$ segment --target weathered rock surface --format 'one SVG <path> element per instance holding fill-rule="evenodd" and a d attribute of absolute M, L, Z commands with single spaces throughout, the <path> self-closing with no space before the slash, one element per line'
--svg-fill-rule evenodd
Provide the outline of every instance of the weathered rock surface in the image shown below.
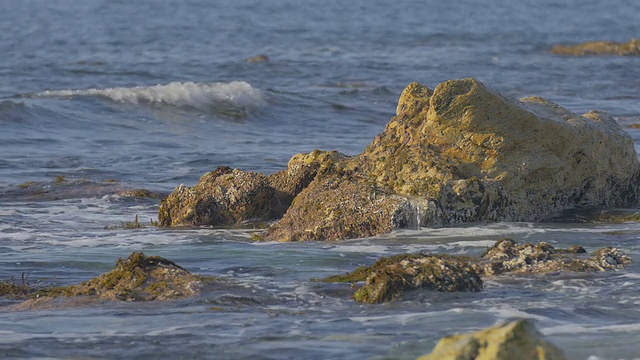
<path fill-rule="evenodd" d="M 365 282 L 355 291 L 354 298 L 357 302 L 370 303 L 381 303 L 401 298 L 404 292 L 420 288 L 439 291 L 480 291 L 482 287 L 482 277 L 511 273 L 544 273 L 565 271 L 572 272 L 581 272 L 602 271 L 618 269 L 631 262 L 630 258 L 619 249 L 610 247 L 599 249 L 589 256 L 584 248 L 575 245 L 567 249 L 557 249 L 545 242 L 519 245 L 511 239 L 500 239 L 479 258 L 448 255 L 402 254 L 380 259 L 373 265 L 360 267 L 351 273 L 329 277 L 321 280 L 327 282 Z"/>
<path fill-rule="evenodd" d="M 488 221 L 533 221 L 562 210 L 578 206 L 617 206 L 637 201 L 639 165 L 632 140 L 610 115 L 598 112 L 592 112 L 579 116 L 539 97 L 530 97 L 519 101 L 507 99 L 473 79 L 443 82 L 433 91 L 417 83 L 410 84 L 403 93 L 398 104 L 397 115 L 360 155 L 338 163 L 313 181 L 310 186 L 300 193 L 281 221 L 268 230 L 264 237 L 271 240 L 311 240 L 348 238 L 381 234 L 399 228 L 417 226 L 441 226 L 465 222 Z"/>
<path fill-rule="evenodd" d="M 109 300 L 131 301 L 172 300 L 196 295 L 202 282 L 202 277 L 192 274 L 172 261 L 158 256 L 147 256 L 139 252 L 134 252 L 126 259 L 118 259 L 115 267 L 112 271 L 80 284 L 65 288 L 61 293 L 66 296 L 96 296 L 102 299 Z"/>
<path fill-rule="evenodd" d="M 529 320 L 519 320 L 499 325 L 471 333 L 446 336 L 439 341 L 432 353 L 418 358 L 418 360 L 511 360 L 515 359 L 528 360 L 566 360 L 564 353 L 557 347 L 544 339 Z"/>
<path fill-rule="evenodd" d="M 400 228 L 437 227 L 467 222 L 490 221 L 535 221 L 560 211 L 576 207 L 614 207 L 638 202 L 640 169 L 632 140 L 610 115 L 595 111 L 579 116 L 547 100 L 537 97 L 514 100 L 506 98 L 474 79 L 443 82 L 434 91 L 418 83 L 411 83 L 401 95 L 395 117 L 360 155 L 352 157 L 322 152 L 296 156 L 291 161 L 300 162 L 298 158 L 313 157 L 303 181 L 287 180 L 296 176 L 290 162 L 288 171 L 269 176 L 247 175 L 235 169 L 231 177 L 225 171 L 225 181 L 207 173 L 194 188 L 179 187 L 162 203 L 159 216 L 160 222 L 164 226 L 237 223 L 253 216 L 272 219 L 283 218 L 264 233 L 264 239 L 281 241 L 328 240 L 374 236 Z M 296 182 L 295 191 L 276 191 L 280 185 L 291 181 Z M 286 211 L 282 211 L 288 204 L 289 195 L 296 196 Z M 238 198 L 248 201 L 232 201 L 231 194 Z M 274 212 L 273 202 L 279 204 Z"/>
<path fill-rule="evenodd" d="M 631 39 L 628 43 L 624 43 L 600 41 L 588 42 L 575 45 L 557 45 L 552 48 L 551 52 L 556 54 L 580 56 L 597 55 L 607 55 L 630 56 L 634 55 L 636 56 L 640 55 L 640 39 Z"/>
<path fill-rule="evenodd" d="M 432 255 L 420 257 L 408 257 L 396 263 L 391 263 L 385 266 L 379 267 L 366 278 L 364 286 L 358 289 L 354 295 L 356 301 L 366 303 L 379 303 L 391 301 L 401 296 L 405 291 L 422 288 L 429 290 L 452 292 L 453 291 L 470 291 L 474 292 L 482 290 L 482 282 L 477 268 L 474 263 L 463 257 L 458 257 L 443 255 Z"/>
<path fill-rule="evenodd" d="M 288 169 L 268 176 L 253 172 L 245 172 L 227 167 L 219 167 L 214 171 L 203 175 L 195 187 L 187 187 L 183 184 L 161 202 L 158 219 L 161 226 L 231 225 L 250 220 L 276 220 L 284 214 L 296 195 L 312 181 L 323 163 L 345 158 L 343 154 L 336 152 L 326 152 L 316 151 L 309 154 L 298 154 L 289 161 Z"/>
<path fill-rule="evenodd" d="M 586 254 L 586 250 L 579 246 L 573 246 L 568 249 L 556 249 L 545 241 L 535 245 L 527 243 L 519 246 L 512 239 L 502 239 L 484 253 L 479 260 L 484 275 L 494 275 L 511 272 L 532 272 L 539 273 L 563 271 L 574 271 L 578 272 L 599 271 L 618 269 L 631 262 L 630 258 L 619 249 L 611 247 L 602 248 L 594 252 L 590 258 L 579 254 Z"/>
<path fill-rule="evenodd" d="M 134 252 L 126 259 L 118 259 L 114 269 L 107 273 L 77 285 L 62 287 L 30 287 L 26 285 L 0 284 L 0 296 L 16 299 L 30 299 L 18 305 L 16 309 L 38 308 L 63 298 L 86 298 L 88 303 L 93 300 L 128 301 L 148 301 L 155 300 L 162 301 L 175 300 L 197 295 L 204 284 L 214 280 L 193 274 L 171 261 L 158 256 L 147 256 L 139 252 Z"/>

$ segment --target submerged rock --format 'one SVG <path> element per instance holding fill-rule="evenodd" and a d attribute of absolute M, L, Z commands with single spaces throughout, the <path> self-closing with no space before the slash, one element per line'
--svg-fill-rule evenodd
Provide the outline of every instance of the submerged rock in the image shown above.
<path fill-rule="evenodd" d="M 166 194 L 156 192 L 144 189 L 129 188 L 124 184 L 118 182 L 112 179 L 103 182 L 86 179 L 69 179 L 64 176 L 59 176 L 50 182 L 43 182 L 27 181 L 15 187 L 8 188 L 0 193 L 0 198 L 6 201 L 49 201 L 78 198 L 92 198 L 106 196 L 118 196 L 130 198 L 147 198 L 160 199 L 166 197 Z"/>
<path fill-rule="evenodd" d="M 175 300 L 197 295 L 204 284 L 211 281 L 212 279 L 192 274 L 172 261 L 158 256 L 146 256 L 140 252 L 134 252 L 126 259 L 118 259 L 113 270 L 78 285 L 45 288 L 39 287 L 23 287 L 20 291 L 21 297 L 12 297 L 16 299 L 31 298 L 18 305 L 16 309 L 38 308 L 56 301 L 60 302 L 64 298 L 73 298 L 82 297 L 86 299 L 85 303 L 95 300 L 126 301 L 148 301 L 157 300 L 162 301 Z M 0 283 L 0 291 L 4 288 Z M 0 295 L 8 296 L 1 292 Z M 15 288 L 10 291 L 15 292 Z"/>
<path fill-rule="evenodd" d="M 268 62 L 269 60 L 268 56 L 266 55 L 256 55 L 256 56 L 246 58 L 246 59 L 243 60 L 246 62 Z"/>
<path fill-rule="evenodd" d="M 134 252 L 126 259 L 118 259 L 115 267 L 112 271 L 80 284 L 64 288 L 60 293 L 66 296 L 95 296 L 107 300 L 134 301 L 167 300 L 173 300 L 196 295 L 203 280 L 201 276 L 192 274 L 172 261 L 158 256 L 146 256 L 140 252 Z"/>
<path fill-rule="evenodd" d="M 619 249 L 610 247 L 599 249 L 589 256 L 584 248 L 575 245 L 567 249 L 556 249 L 545 241 L 536 245 L 528 244 L 518 245 L 514 240 L 505 238 L 498 241 L 479 258 L 449 255 L 402 254 L 380 259 L 373 265 L 360 267 L 348 274 L 328 277 L 320 280 L 326 282 L 365 282 L 355 291 L 354 298 L 357 302 L 370 303 L 379 303 L 399 299 L 404 292 L 420 288 L 439 291 L 480 291 L 482 287 L 482 277 L 511 273 L 544 273 L 564 271 L 577 272 L 604 271 L 618 269 L 631 262 L 630 258 Z"/>
<path fill-rule="evenodd" d="M 254 175 L 256 184 L 248 187 L 233 174 L 224 185 L 206 174 L 194 188 L 179 187 L 161 205 L 159 220 L 164 226 L 238 223 L 253 215 L 272 219 L 283 218 L 265 232 L 264 239 L 279 241 L 328 240 L 375 236 L 401 228 L 436 227 L 468 222 L 489 221 L 536 221 L 560 211 L 577 207 L 614 207 L 638 202 L 640 167 L 632 140 L 610 115 L 595 111 L 579 116 L 545 99 L 532 97 L 516 100 L 507 98 L 473 79 L 446 81 L 433 90 L 414 82 L 402 92 L 397 108 L 397 114 L 361 154 L 353 157 L 317 151 L 311 154 L 296 156 L 315 158 L 303 182 L 282 197 L 277 185 L 292 180 L 291 169 L 267 177 Z M 226 200 L 231 189 L 237 189 L 235 197 L 250 200 L 237 202 Z M 278 211 L 273 211 L 272 202 L 278 203 Z M 295 196 L 295 200 L 289 201 L 289 195 Z"/>
<path fill-rule="evenodd" d="M 595 55 L 609 55 L 630 56 L 634 55 L 636 56 L 640 55 L 640 39 L 631 39 L 628 43 L 624 43 L 600 41 L 587 42 L 585 43 L 574 45 L 557 45 L 552 48 L 551 52 L 556 54 L 580 56 Z"/>
<path fill-rule="evenodd" d="M 610 247 L 600 249 L 593 253 L 592 257 L 581 256 L 580 254 L 586 254 L 586 250 L 579 246 L 573 246 L 566 250 L 556 249 L 545 241 L 535 245 L 527 243 L 519 246 L 512 239 L 501 239 L 483 254 L 479 260 L 485 275 L 495 275 L 510 272 L 531 272 L 540 273 L 562 271 L 575 271 L 579 272 L 596 271 L 603 271 L 611 269 L 618 269 L 631 262 L 630 258 L 619 249 Z"/>
<path fill-rule="evenodd" d="M 418 360 L 511 360 L 515 359 L 538 360 L 566 360 L 564 353 L 557 347 L 543 338 L 530 320 L 517 320 L 512 322 L 502 324 L 472 333 L 453 335 L 442 338 L 431 353 L 418 358 Z"/>
<path fill-rule="evenodd" d="M 12 282 L 0 281 L 0 296 L 9 299 L 14 299 L 16 300 L 27 299 L 34 290 L 26 284 L 16 284 Z"/>
<path fill-rule="evenodd" d="M 469 291 L 476 292 L 482 290 L 482 283 L 477 268 L 473 262 L 469 262 L 467 258 L 442 255 L 430 255 L 422 257 L 407 258 L 396 263 L 392 263 L 385 266 L 380 266 L 367 277 L 364 285 L 356 291 L 354 297 L 356 301 L 366 303 L 379 303 L 391 301 L 401 296 L 405 291 L 423 288 L 429 290 L 452 292 L 453 291 Z"/>

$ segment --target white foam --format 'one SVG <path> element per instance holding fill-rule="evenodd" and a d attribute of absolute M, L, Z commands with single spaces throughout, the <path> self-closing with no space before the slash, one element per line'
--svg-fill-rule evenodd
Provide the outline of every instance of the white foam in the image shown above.
<path fill-rule="evenodd" d="M 98 89 L 76 90 L 58 90 L 41 92 L 38 96 L 53 97 L 100 96 L 118 102 L 136 104 L 151 104 L 168 105 L 182 107 L 191 107 L 201 110 L 217 110 L 230 107 L 240 110 L 247 111 L 264 107 L 266 103 L 262 90 L 252 87 L 249 83 L 241 81 L 235 81 L 228 83 L 217 82 L 213 83 L 173 82 L 163 85 L 132 87 L 122 87 Z"/>

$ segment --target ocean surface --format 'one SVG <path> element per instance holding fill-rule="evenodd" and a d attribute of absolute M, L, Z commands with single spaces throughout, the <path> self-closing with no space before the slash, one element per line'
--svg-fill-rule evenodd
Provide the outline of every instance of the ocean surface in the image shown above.
<path fill-rule="evenodd" d="M 70 285 L 111 270 L 116 260 L 135 251 L 166 257 L 195 273 L 225 277 L 243 287 L 218 289 L 191 299 L 166 303 L 113 303 L 57 309 L 18 311 L 7 310 L 12 301 L 0 300 L 0 358 L 49 359 L 410 359 L 429 352 L 441 336 L 475 330 L 515 318 L 528 318 L 572 359 L 640 359 L 640 223 L 602 224 L 580 214 L 561 216 L 549 222 L 474 224 L 452 228 L 403 230 L 381 237 L 337 242 L 291 243 L 252 243 L 250 230 L 221 228 L 164 229 L 151 226 L 129 230 L 117 226 L 138 216 L 143 225 L 157 218 L 159 200 L 120 197 L 115 188 L 141 188 L 167 194 L 180 184 L 194 185 L 202 174 L 223 165 L 267 173 L 283 170 L 292 154 L 320 149 L 358 155 L 394 114 L 399 93 L 414 80 L 432 87 L 445 80 L 474 77 L 510 97 L 540 95 L 580 114 L 595 108 L 609 112 L 624 126 L 640 122 L 640 57 L 562 57 L 548 52 L 554 44 L 602 40 L 626 42 L 640 35 L 640 2 L 633 0 L 512 0 L 462 1 L 356 0 L 346 1 L 240 0 L 126 1 L 122 0 L 0 0 L 0 280 L 20 279 L 24 273 L 31 284 Z M 606 273 L 508 276 L 487 281 L 481 293 L 412 292 L 401 301 L 380 305 L 360 305 L 351 300 L 348 286 L 311 282 L 315 278 L 343 273 L 387 255 L 417 251 L 477 255 L 503 236 L 524 242 L 547 241 L 560 248 L 579 243 L 590 251 L 603 246 L 620 246 L 635 262 L 624 270 Z M 639 148 L 640 129 L 627 128 Z M 256 55 L 267 55 L 267 62 L 245 62 Z"/>

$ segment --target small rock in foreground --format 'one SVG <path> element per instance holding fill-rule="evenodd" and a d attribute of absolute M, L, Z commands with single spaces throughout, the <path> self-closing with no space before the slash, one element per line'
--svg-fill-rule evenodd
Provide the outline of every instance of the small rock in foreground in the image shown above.
<path fill-rule="evenodd" d="M 453 335 L 442 338 L 430 354 L 418 358 L 418 360 L 511 360 L 515 359 L 532 360 L 567 360 L 563 352 L 553 344 L 545 340 L 529 320 L 518 320 L 509 323 L 505 323 L 476 332 L 472 333 Z"/>

